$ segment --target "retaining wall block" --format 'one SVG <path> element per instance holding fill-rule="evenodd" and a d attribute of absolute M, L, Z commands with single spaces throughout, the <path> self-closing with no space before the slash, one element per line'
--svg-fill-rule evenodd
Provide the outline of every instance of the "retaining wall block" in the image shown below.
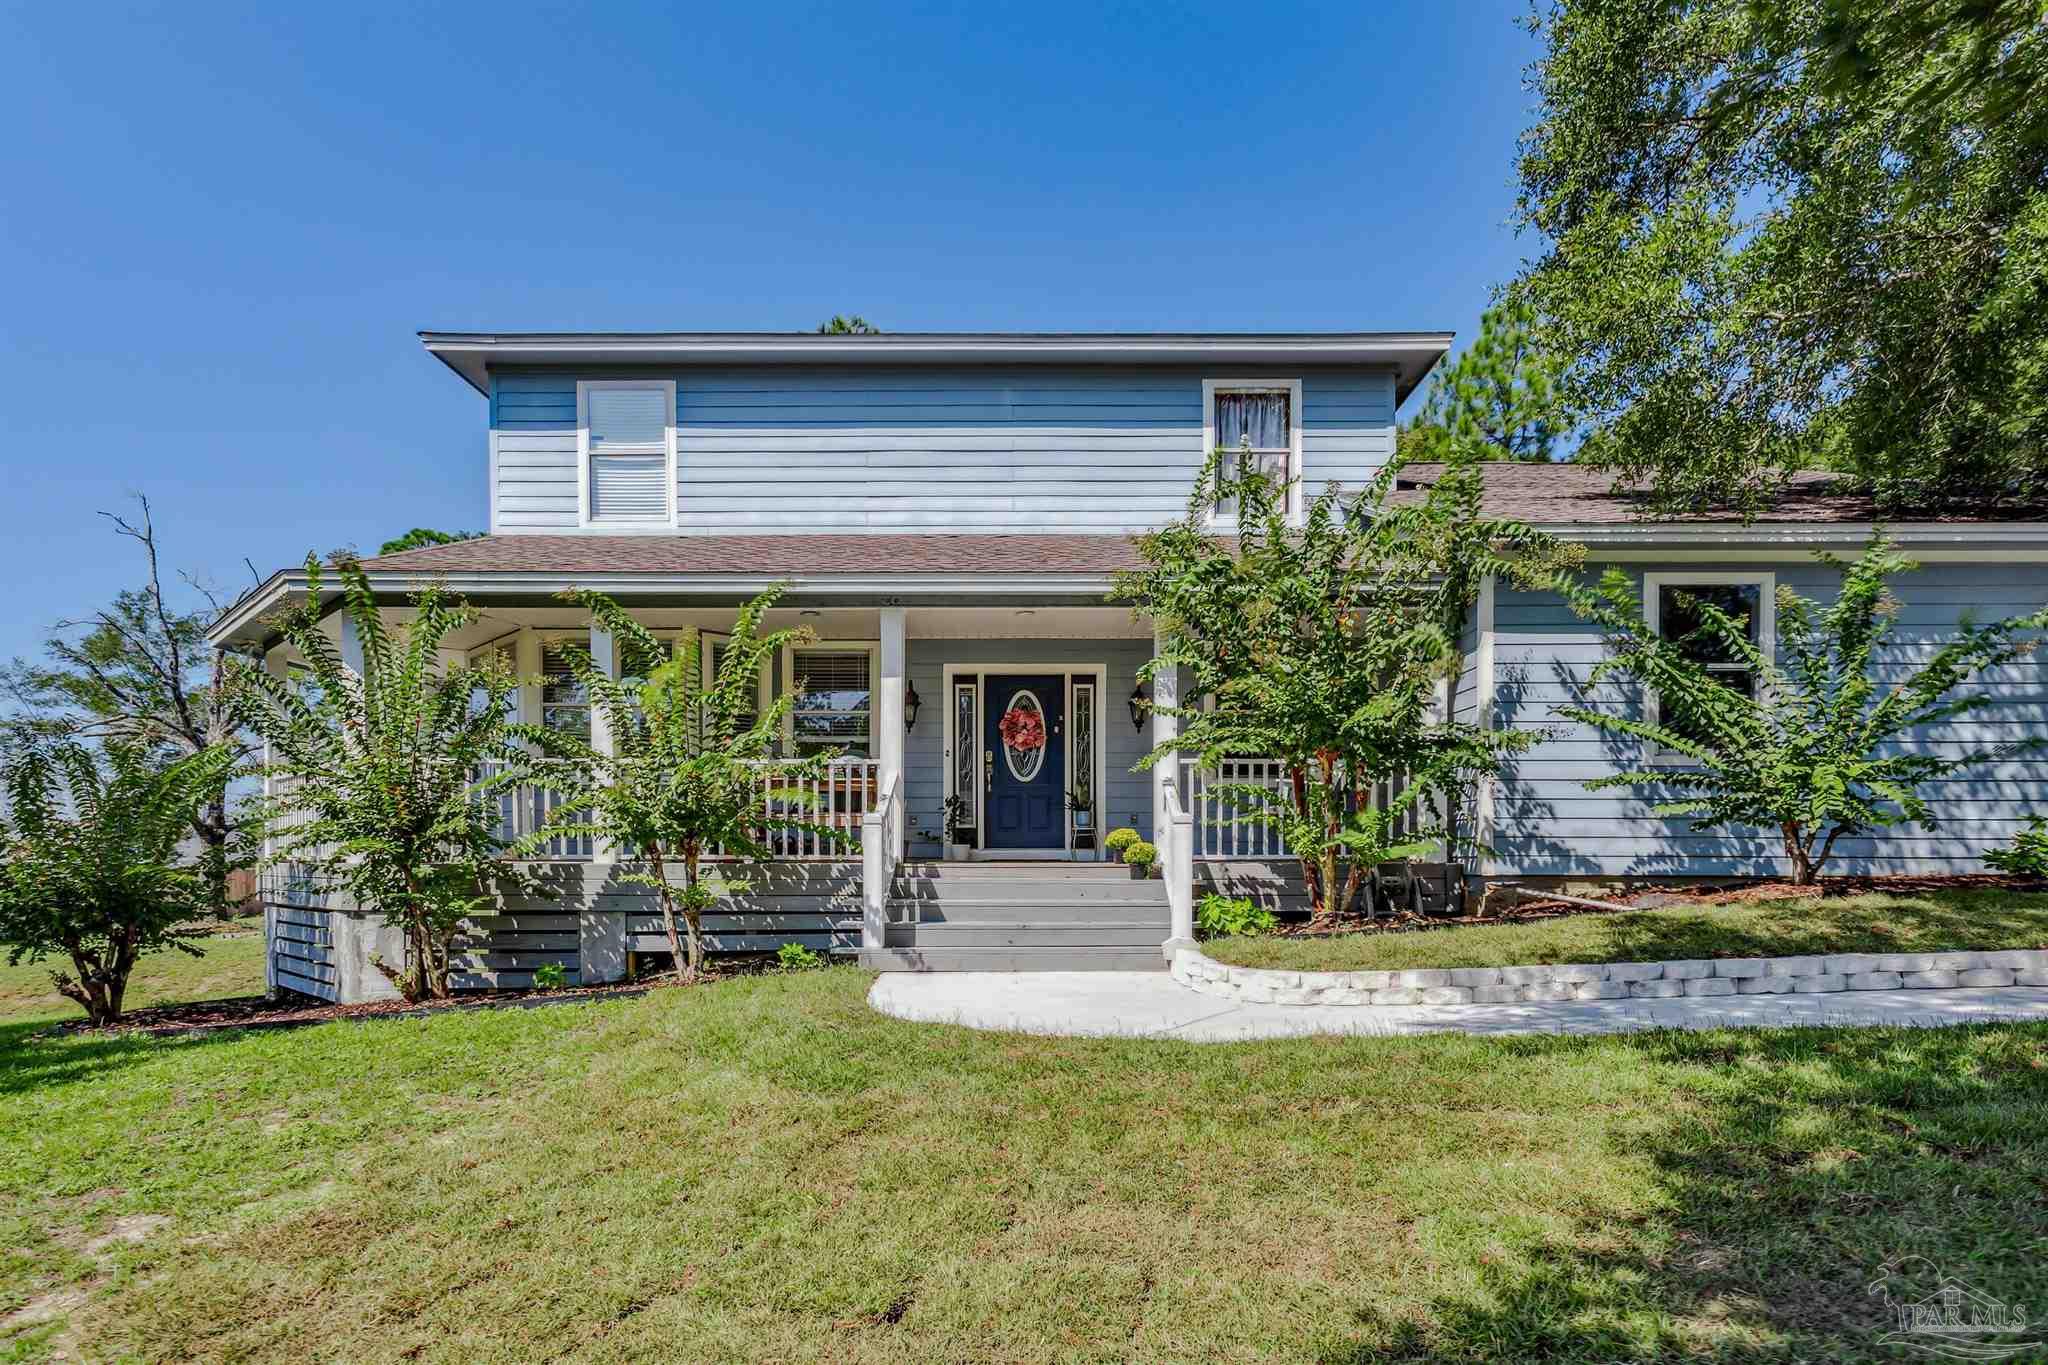
<path fill-rule="evenodd" d="M 1958 984 L 1963 987 L 2009 987 L 2015 983 L 2015 970 L 2009 967 L 1984 967 L 1957 973 Z"/>
<path fill-rule="evenodd" d="M 1856 973 L 1843 973 L 1847 978 L 1847 989 L 1852 990 L 1888 990 L 1901 988 L 1902 980 L 1900 974 L 1894 972 L 1869 971 Z"/>
<path fill-rule="evenodd" d="M 1475 988 L 1502 985 L 1502 977 L 1500 968 L 1454 968 L 1449 971 L 1449 984 L 1454 987 Z"/>
<path fill-rule="evenodd" d="M 1473 1002 L 1480 1004 L 1497 1004 L 1516 1003 L 1522 998 L 1520 994 L 1523 987 L 1504 985 L 1476 986 L 1471 988 Z"/>
<path fill-rule="evenodd" d="M 1878 970 L 1878 955 L 1870 954 L 1828 955 L 1826 962 L 1827 973 L 1852 976 L 1868 974 Z"/>
<path fill-rule="evenodd" d="M 1924 969 L 1902 972 L 1902 983 L 1905 988 L 1916 989 L 1933 989 L 1954 988 L 1958 983 L 1958 974 L 1955 970 L 1937 969 Z"/>
<path fill-rule="evenodd" d="M 1738 994 L 1749 995 L 1790 993 L 1795 977 L 1771 975 L 1762 975 L 1753 977 L 1737 978 L 1735 982 Z"/>
<path fill-rule="evenodd" d="M 1606 979 L 1613 982 L 1632 983 L 1659 980 L 1664 976 L 1664 964 L 1656 962 L 1643 963 L 1618 963 L 1609 965 Z"/>
<path fill-rule="evenodd" d="M 1551 979 L 1568 984 L 1579 984 L 1602 981 L 1607 979 L 1608 968 L 1607 964 L 1562 964 L 1551 968 Z"/>
<path fill-rule="evenodd" d="M 1374 990 L 1385 989 L 1393 985 L 1392 972 L 1383 970 L 1357 971 L 1337 974 L 1343 978 L 1347 987 L 1354 990 L 1369 992 Z"/>
<path fill-rule="evenodd" d="M 1552 969 L 1547 966 L 1535 965 L 1502 967 L 1500 971 L 1503 983 L 1512 986 L 1530 986 L 1544 983 L 1552 979 L 1550 975 Z"/>
<path fill-rule="evenodd" d="M 1420 993 L 1421 1003 L 1425 1005 L 1452 1005 L 1473 1003 L 1473 988 L 1453 985 L 1423 988 Z"/>
<path fill-rule="evenodd" d="M 1982 954 L 1975 952 L 1959 952 L 1932 953 L 1929 969 L 1964 971 L 1975 969 L 1984 965 Z"/>
<path fill-rule="evenodd" d="M 1628 990 L 1627 983 L 1610 980 L 1582 982 L 1575 985 L 1574 998 L 1583 1001 L 1626 998 Z"/>
<path fill-rule="evenodd" d="M 1825 971 L 1825 958 L 1818 956 L 1765 959 L 1766 975 L 1792 977 L 1818 975 Z"/>
<path fill-rule="evenodd" d="M 1935 959 L 1936 955 L 1927 953 L 1879 954 L 1873 970 L 1891 971 L 1903 974 L 1914 973 L 1924 973 L 1941 969 Z"/>
<path fill-rule="evenodd" d="M 1713 964 L 1705 960 L 1675 960 L 1662 963 L 1664 978 L 1681 981 L 1711 977 Z"/>
<path fill-rule="evenodd" d="M 1627 984 L 1629 995 L 1634 998 L 1665 999 L 1680 997 L 1684 994 L 1685 982 L 1677 980 L 1653 979 L 1633 981 Z"/>
<path fill-rule="evenodd" d="M 2002 950 L 1982 953 L 1980 966 L 1987 968 L 2005 968 L 2017 970 L 2036 970 L 2048 967 L 2048 952 L 2037 950 Z"/>
<path fill-rule="evenodd" d="M 1421 1002 L 1421 989 L 1398 987 L 1390 987 L 1371 992 L 1370 998 L 1372 1005 L 1413 1005 Z"/>
<path fill-rule="evenodd" d="M 1685 994 L 1690 997 L 1711 996 L 1725 996 L 1737 994 L 1734 980 L 1717 976 L 1687 979 L 1684 983 Z"/>
<path fill-rule="evenodd" d="M 1521 1001 L 1536 1003 L 1564 1002 L 1576 999 L 1575 988 L 1571 983 L 1555 981 L 1546 981 L 1515 988 Z"/>
<path fill-rule="evenodd" d="M 1847 979 L 1844 975 L 1823 973 L 1814 975 L 1788 978 L 1792 993 L 1829 993 L 1842 991 L 1847 988 Z"/>
<path fill-rule="evenodd" d="M 2015 984 L 2022 986 L 2041 987 L 2048 986 L 2048 970 L 2040 969 L 2019 971 L 2015 973 Z"/>
<path fill-rule="evenodd" d="M 1449 969 L 1415 969 L 1394 972 L 1391 985 L 1396 988 L 1421 989 L 1448 986 L 1452 984 Z"/>
<path fill-rule="evenodd" d="M 1741 980 L 1760 978 L 1766 975 L 1765 959 L 1749 958 L 1745 959 L 1718 959 L 1713 962 L 1713 975 L 1718 978 Z"/>

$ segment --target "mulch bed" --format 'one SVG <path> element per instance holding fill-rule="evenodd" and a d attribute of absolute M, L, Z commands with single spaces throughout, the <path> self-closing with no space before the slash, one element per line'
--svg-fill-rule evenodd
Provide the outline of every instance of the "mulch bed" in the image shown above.
<path fill-rule="evenodd" d="M 57 1024 L 39 1036 L 110 1037 L 131 1034 L 168 1037 L 192 1035 L 231 1029 L 261 1029 L 297 1027 L 336 1021 L 387 1018 L 422 1018 L 451 1011 L 536 1007 L 584 1003 L 640 996 L 659 985 L 672 986 L 675 982 L 626 983 L 551 991 L 513 990 L 467 992 L 452 999 L 414 1003 L 398 1000 L 348 1004 L 333 1004 L 288 993 L 273 1001 L 263 996 L 249 996 L 140 1008 L 127 1012 L 120 1022 L 98 1029 L 82 1021 Z"/>
<path fill-rule="evenodd" d="M 1694 905 L 1707 906 L 1760 903 L 1778 900 L 1846 897 L 1878 893 L 1906 895 L 1969 890 L 2023 892 L 2048 891 L 2048 882 L 1988 874 L 1839 876 L 1825 877 L 1819 888 L 1778 880 L 1733 884 L 1724 882 L 1690 886 L 1656 885 L 1600 892 L 1587 898 L 1609 903 L 1614 909 L 1605 911 L 1574 902 L 1540 898 L 1540 893 L 1480 912 L 1457 915 L 1418 915 L 1408 911 L 1376 917 L 1353 913 L 1331 919 L 1280 926 L 1273 937 L 1316 938 L 1350 934 L 1415 932 L 1457 927 L 1501 925 L 1566 917 Z"/>

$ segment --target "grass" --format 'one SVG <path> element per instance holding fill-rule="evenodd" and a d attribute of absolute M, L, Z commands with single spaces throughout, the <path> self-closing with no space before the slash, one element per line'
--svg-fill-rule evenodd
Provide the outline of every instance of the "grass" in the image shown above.
<path fill-rule="evenodd" d="M 1944 891 L 1925 894 L 1884 894 L 1578 915 L 1482 927 L 1462 925 L 1433 930 L 1345 934 L 1322 938 L 1219 938 L 1202 946 L 1216 960 L 1248 966 L 1297 970 L 1366 970 L 1806 955 L 1828 953 L 2014 949 L 2048 947 L 2048 895 L 1990 891 Z"/>
<path fill-rule="evenodd" d="M 132 974 L 124 1003 L 125 1009 L 256 994 L 265 990 L 261 921 L 249 921 L 203 939 L 203 956 L 196 958 L 173 950 L 143 957 Z M 51 983 L 51 970 L 60 966 L 69 971 L 68 960 L 51 956 L 40 963 L 5 966 L 5 954 L 0 952 L 0 1021 L 85 1020 L 84 1009 L 57 993 Z"/>
<path fill-rule="evenodd" d="M 1888 1256 L 1915 1254 L 2014 1304 L 2048 1304 L 2048 1030 L 2023 1026 L 1570 1038 L 1317 1039 L 1237 1045 L 1031 1038 L 885 1020 L 865 1008 L 866 974 L 834 967 L 583 1005 L 184 1038 L 26 1038 L 28 1024 L 0 1025 L 0 1318 L 0 1358 L 503 1361 L 532 1359 L 1013 1360 L 1616 1360 L 1716 1354 L 1761 1358 L 1884 1359 L 1882 1303 L 1863 1292 Z"/>

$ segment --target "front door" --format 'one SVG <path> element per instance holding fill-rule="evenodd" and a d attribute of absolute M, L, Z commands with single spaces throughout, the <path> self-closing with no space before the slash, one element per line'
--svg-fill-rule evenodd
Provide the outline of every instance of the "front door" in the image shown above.
<path fill-rule="evenodd" d="M 1063 724 L 1065 677 L 1057 675 L 991 675 L 983 682 L 985 813 L 988 825 L 983 846 L 993 849 L 1062 849 L 1065 845 L 1065 738 Z"/>

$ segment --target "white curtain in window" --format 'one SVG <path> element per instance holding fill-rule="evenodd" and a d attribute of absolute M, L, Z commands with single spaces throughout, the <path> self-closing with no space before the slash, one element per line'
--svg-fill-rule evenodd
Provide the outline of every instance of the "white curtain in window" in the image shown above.
<path fill-rule="evenodd" d="M 1219 445 L 1231 449 L 1238 449 L 1248 435 L 1253 450 L 1282 450 L 1290 447 L 1289 412 L 1289 395 L 1285 393 L 1226 393 L 1218 396 L 1216 419 Z"/>
<path fill-rule="evenodd" d="M 590 466 L 590 519 L 597 521 L 664 521 L 668 515 L 667 391 L 662 387 L 641 388 L 591 388 L 587 395 Z"/>

